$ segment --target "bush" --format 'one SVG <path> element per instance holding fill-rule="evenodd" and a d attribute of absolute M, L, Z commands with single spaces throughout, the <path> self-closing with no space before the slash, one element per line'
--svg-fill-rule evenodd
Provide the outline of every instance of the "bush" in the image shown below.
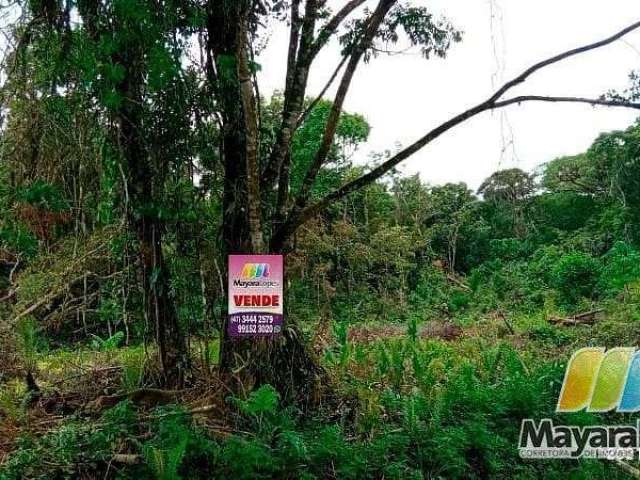
<path fill-rule="evenodd" d="M 41 209 L 56 212 L 61 212 L 69 209 L 69 204 L 65 198 L 63 192 L 57 185 L 53 185 L 38 179 L 30 185 L 18 188 L 16 192 L 16 199 L 20 202 L 28 204 Z"/>
<path fill-rule="evenodd" d="M 596 295 L 596 288 L 600 272 L 600 266 L 597 260 L 590 256 L 579 252 L 575 252 L 561 257 L 557 264 L 552 271 L 552 279 L 553 285 L 556 289 L 559 297 L 559 303 L 563 306 L 569 309 L 575 308 L 583 298 L 593 299 Z"/>
<path fill-rule="evenodd" d="M 603 258 L 604 263 L 598 283 L 598 288 L 604 295 L 613 295 L 621 291 L 630 283 L 640 278 L 640 252 L 628 244 L 623 242 L 617 242 Z"/>

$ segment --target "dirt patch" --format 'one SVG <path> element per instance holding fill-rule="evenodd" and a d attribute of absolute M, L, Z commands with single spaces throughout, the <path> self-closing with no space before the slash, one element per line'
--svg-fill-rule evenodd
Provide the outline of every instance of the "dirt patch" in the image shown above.
<path fill-rule="evenodd" d="M 463 330 L 461 327 L 450 322 L 443 322 L 431 321 L 419 330 L 419 338 L 435 338 L 450 341 L 457 339 L 463 335 Z"/>
<path fill-rule="evenodd" d="M 358 325 L 350 327 L 348 334 L 348 340 L 353 343 L 367 344 L 372 343 L 380 339 L 385 339 L 399 337 L 406 335 L 406 328 L 401 325 Z"/>
<path fill-rule="evenodd" d="M 356 325 L 349 328 L 348 339 L 352 343 L 369 344 L 381 339 L 385 339 L 402 337 L 408 335 L 406 325 Z M 455 340 L 464 334 L 462 328 L 449 322 L 432 321 L 418 328 L 418 337 L 422 339 L 440 339 L 448 341 Z"/>

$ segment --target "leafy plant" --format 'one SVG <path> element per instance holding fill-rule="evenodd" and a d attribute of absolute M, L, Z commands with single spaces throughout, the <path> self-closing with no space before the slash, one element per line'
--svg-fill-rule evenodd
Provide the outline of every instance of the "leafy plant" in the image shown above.
<path fill-rule="evenodd" d="M 260 387 L 249 394 L 248 398 L 244 400 L 235 398 L 235 402 L 243 413 L 253 418 L 260 430 L 264 422 L 273 419 L 277 412 L 280 398 L 279 394 L 272 386 L 267 384 Z"/>
<path fill-rule="evenodd" d="M 553 286 L 557 289 L 560 297 L 560 302 L 568 308 L 575 308 L 582 298 L 594 298 L 596 294 L 596 287 L 600 271 L 600 267 L 597 260 L 585 254 L 579 252 L 575 252 L 561 257 L 553 270 L 552 277 Z"/>
<path fill-rule="evenodd" d="M 604 264 L 598 282 L 598 287 L 603 293 L 611 295 L 623 290 L 626 286 L 640 278 L 640 252 L 630 245 L 623 242 L 617 242 L 603 257 Z"/>
<path fill-rule="evenodd" d="M 125 337 L 125 333 L 118 331 L 113 335 L 109 337 L 104 339 L 96 335 L 92 335 L 93 339 L 91 343 L 91 348 L 97 351 L 111 352 L 117 349 L 123 341 Z"/>
<path fill-rule="evenodd" d="M 139 387 L 142 383 L 145 371 L 146 356 L 145 351 L 141 348 L 130 348 L 125 350 L 119 355 L 119 359 L 122 365 L 122 385 L 125 390 L 130 391 Z"/>

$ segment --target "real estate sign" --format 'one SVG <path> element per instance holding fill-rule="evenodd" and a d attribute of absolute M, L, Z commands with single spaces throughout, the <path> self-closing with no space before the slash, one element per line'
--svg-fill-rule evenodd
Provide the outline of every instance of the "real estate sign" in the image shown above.
<path fill-rule="evenodd" d="M 264 337 L 275 336 L 281 333 L 283 324 L 283 255 L 229 255 L 229 281 L 228 290 L 229 294 L 228 307 L 229 317 L 227 327 L 228 334 L 233 337 Z"/>

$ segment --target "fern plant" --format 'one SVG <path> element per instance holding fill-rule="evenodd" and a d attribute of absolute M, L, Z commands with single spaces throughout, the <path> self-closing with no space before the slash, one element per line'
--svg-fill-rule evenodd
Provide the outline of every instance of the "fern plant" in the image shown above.
<path fill-rule="evenodd" d="M 144 454 L 146 460 L 153 471 L 155 476 L 159 480 L 178 480 L 182 478 L 178 472 L 186 452 L 187 442 L 187 438 L 183 437 L 178 443 L 166 449 L 162 449 L 154 446 L 150 446 L 145 449 Z"/>
<path fill-rule="evenodd" d="M 92 350 L 107 352 L 111 352 L 117 349 L 123 341 L 125 336 L 123 332 L 119 331 L 113 335 L 105 339 L 101 338 L 102 337 L 96 335 L 92 335 L 93 339 L 91 343 Z"/>
<path fill-rule="evenodd" d="M 246 400 L 238 399 L 234 399 L 242 413 L 249 416 L 255 421 L 259 431 L 261 431 L 265 421 L 270 420 L 276 415 L 279 403 L 280 397 L 275 388 L 270 385 L 264 385 L 252 392 Z"/>
<path fill-rule="evenodd" d="M 140 348 L 129 348 L 123 350 L 119 357 L 119 359 L 122 365 L 122 375 L 121 379 L 123 388 L 128 391 L 137 388 L 142 384 L 145 370 L 145 366 L 146 356 L 144 350 Z"/>

